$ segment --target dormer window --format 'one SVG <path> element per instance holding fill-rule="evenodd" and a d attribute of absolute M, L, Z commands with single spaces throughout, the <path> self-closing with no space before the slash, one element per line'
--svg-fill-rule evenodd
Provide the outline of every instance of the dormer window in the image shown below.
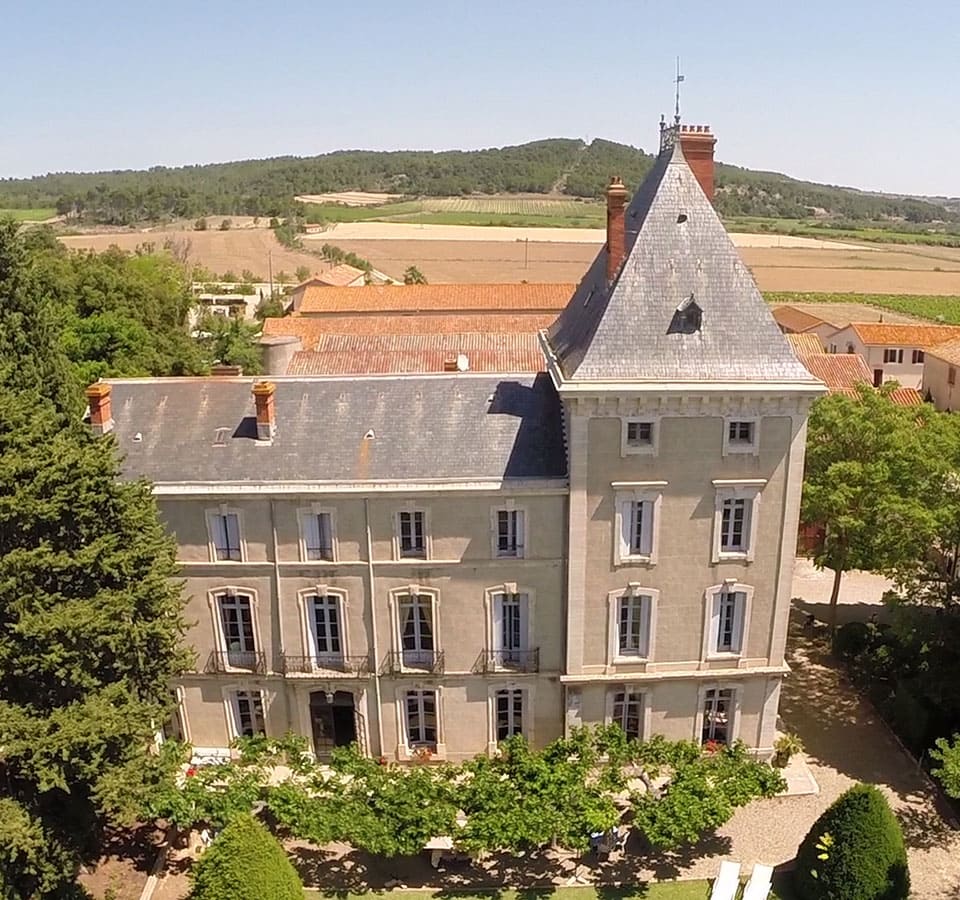
<path fill-rule="evenodd" d="M 692 334 L 701 330 L 702 318 L 702 308 L 696 303 L 693 293 L 677 306 L 668 329 L 668 333 Z"/>

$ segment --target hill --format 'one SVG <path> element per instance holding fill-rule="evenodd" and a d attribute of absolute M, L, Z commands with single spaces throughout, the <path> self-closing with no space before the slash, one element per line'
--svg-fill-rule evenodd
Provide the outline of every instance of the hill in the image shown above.
<path fill-rule="evenodd" d="M 549 139 L 520 145 L 473 151 L 339 151 L 312 157 L 281 157 L 175 168 L 155 167 L 148 170 L 89 173 L 57 173 L 26 179 L 0 179 L 0 209 L 56 208 L 59 213 L 76 216 L 90 223 L 125 225 L 168 218 L 191 218 L 209 215 L 287 216 L 299 211 L 294 196 L 353 190 L 394 193 L 412 197 L 510 193 L 557 194 L 586 198 L 600 197 L 611 174 L 620 174 L 628 184 L 637 185 L 653 163 L 653 156 L 637 148 L 596 138 L 589 145 L 577 139 Z M 960 223 L 960 208 L 948 201 L 870 194 L 846 188 L 799 181 L 780 174 L 717 164 L 717 209 L 725 216 L 752 216 L 796 219 L 810 216 L 851 222 Z"/>

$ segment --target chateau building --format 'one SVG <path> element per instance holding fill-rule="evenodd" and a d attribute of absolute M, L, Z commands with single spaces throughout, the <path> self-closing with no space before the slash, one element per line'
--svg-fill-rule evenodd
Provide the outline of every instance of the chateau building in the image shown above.
<path fill-rule="evenodd" d="M 180 712 L 173 726 L 203 754 L 222 754 L 236 735 L 296 731 L 309 737 L 318 756 L 354 740 L 369 754 L 402 760 L 424 755 L 455 760 L 489 750 L 515 732 L 540 746 L 580 725 L 617 721 L 630 735 L 745 742 L 762 754 L 771 750 L 777 724 L 809 405 L 824 388 L 793 355 L 700 185 L 712 191 L 712 137 L 707 129 L 667 130 L 656 165 L 631 202 L 617 179 L 608 190 L 608 241 L 554 323 L 538 335 L 546 370 L 343 376 L 108 380 L 89 389 L 91 427 L 115 434 L 128 476 L 150 478 L 185 578 L 196 668 L 176 685 Z"/>

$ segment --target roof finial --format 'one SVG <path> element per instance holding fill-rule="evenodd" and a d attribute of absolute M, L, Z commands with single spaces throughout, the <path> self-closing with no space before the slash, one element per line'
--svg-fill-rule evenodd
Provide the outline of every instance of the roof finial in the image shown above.
<path fill-rule="evenodd" d="M 680 121 L 680 85 L 684 80 L 684 76 L 680 70 L 680 57 L 677 55 L 676 62 L 676 73 L 675 82 L 676 86 L 675 97 L 675 125 L 679 127 Z"/>

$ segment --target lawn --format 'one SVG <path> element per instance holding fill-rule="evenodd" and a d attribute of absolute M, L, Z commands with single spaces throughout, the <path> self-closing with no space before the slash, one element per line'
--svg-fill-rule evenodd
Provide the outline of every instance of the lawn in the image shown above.
<path fill-rule="evenodd" d="M 317 891 L 306 890 L 305 895 L 310 900 L 325 900 L 330 897 L 339 900 L 373 900 L 378 897 L 387 900 L 434 900 L 438 895 L 447 900 L 626 900 L 708 900 L 710 889 L 710 882 L 702 880 L 642 883 L 629 887 L 578 887 L 532 888 L 519 890 L 461 891 L 452 890 L 439 892 L 408 890 L 372 892 L 364 894 L 346 893 L 327 894 Z M 793 896 L 777 887 L 777 892 L 770 894 L 770 900 L 794 900 Z"/>
<path fill-rule="evenodd" d="M 52 217 L 56 215 L 56 210 L 51 208 L 19 209 L 8 209 L 0 208 L 0 218 L 12 218 L 17 221 L 41 221 Z"/>

